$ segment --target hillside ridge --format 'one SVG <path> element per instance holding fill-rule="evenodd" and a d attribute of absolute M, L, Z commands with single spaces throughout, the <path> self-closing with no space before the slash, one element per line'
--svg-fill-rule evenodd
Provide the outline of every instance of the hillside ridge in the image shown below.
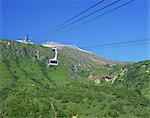
<path fill-rule="evenodd" d="M 122 63 L 105 59 L 97 56 L 93 54 L 89 53 L 67 46 L 63 46 L 60 48 L 58 48 L 58 55 L 59 65 L 47 67 L 48 60 L 54 57 L 54 52 L 52 51 L 52 47 L 46 47 L 39 45 L 22 43 L 14 41 L 0 40 L 0 117 L 27 117 L 31 118 L 40 117 L 48 117 L 52 118 L 56 117 L 61 118 L 70 118 L 76 114 L 77 114 L 77 117 L 86 118 L 99 117 L 97 118 L 106 117 L 143 117 L 148 118 L 150 114 L 149 115 L 150 98 L 149 93 L 150 89 L 149 85 L 150 77 L 150 60 L 147 60 L 135 63 Z"/>

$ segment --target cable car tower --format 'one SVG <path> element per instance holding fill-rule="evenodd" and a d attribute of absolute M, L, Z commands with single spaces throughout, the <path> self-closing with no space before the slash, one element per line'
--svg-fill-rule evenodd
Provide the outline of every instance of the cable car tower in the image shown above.
<path fill-rule="evenodd" d="M 48 67 L 51 65 L 56 66 L 58 65 L 57 55 L 58 56 L 57 48 L 52 48 L 52 51 L 54 51 L 55 55 L 53 59 L 49 59 L 48 62 L 47 68 Z"/>
<path fill-rule="evenodd" d="M 23 40 L 24 43 L 29 43 L 29 35 L 25 35 L 24 39 Z"/>

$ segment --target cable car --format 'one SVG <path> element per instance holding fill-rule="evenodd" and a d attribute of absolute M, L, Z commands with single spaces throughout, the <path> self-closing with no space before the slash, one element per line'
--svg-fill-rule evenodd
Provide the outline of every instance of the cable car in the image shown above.
<path fill-rule="evenodd" d="M 55 55 L 53 59 L 49 59 L 48 62 L 48 68 L 50 65 L 57 66 L 58 64 L 57 56 L 58 56 L 57 48 L 52 48 L 52 51 L 54 51 Z"/>

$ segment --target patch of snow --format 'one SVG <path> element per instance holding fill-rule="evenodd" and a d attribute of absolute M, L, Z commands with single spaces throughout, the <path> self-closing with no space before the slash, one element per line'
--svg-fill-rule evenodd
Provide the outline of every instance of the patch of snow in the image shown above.
<path fill-rule="evenodd" d="M 47 42 L 46 44 L 42 44 L 42 46 L 47 47 L 58 47 L 69 46 L 71 45 L 65 45 L 54 42 Z"/>
<path fill-rule="evenodd" d="M 35 43 L 28 41 L 30 42 L 26 42 L 23 40 L 16 40 L 17 42 L 29 44 L 33 44 Z"/>
<path fill-rule="evenodd" d="M 146 70 L 146 73 L 149 73 L 149 70 Z"/>
<path fill-rule="evenodd" d="M 17 42 L 21 42 L 22 44 L 23 40 L 16 40 Z"/>
<path fill-rule="evenodd" d="M 79 51 L 86 52 L 92 54 L 92 52 L 86 50 L 76 47 L 76 49 L 81 50 Z"/>
<path fill-rule="evenodd" d="M 146 65 L 142 65 L 141 67 L 146 67 Z"/>
<path fill-rule="evenodd" d="M 55 42 L 48 42 L 44 44 L 41 44 L 46 47 L 69 47 L 79 50 L 83 52 L 85 52 L 92 53 L 90 51 L 84 50 L 80 48 L 79 48 L 76 46 L 72 45 L 68 45 L 62 44 Z"/>

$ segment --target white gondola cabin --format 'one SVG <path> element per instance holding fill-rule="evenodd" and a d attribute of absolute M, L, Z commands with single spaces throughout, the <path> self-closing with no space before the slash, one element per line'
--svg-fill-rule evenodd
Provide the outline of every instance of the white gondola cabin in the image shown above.
<path fill-rule="evenodd" d="M 48 62 L 48 68 L 50 65 L 57 66 L 58 64 L 57 56 L 58 56 L 57 48 L 53 48 L 52 51 L 54 51 L 55 55 L 53 59 L 49 59 Z"/>

